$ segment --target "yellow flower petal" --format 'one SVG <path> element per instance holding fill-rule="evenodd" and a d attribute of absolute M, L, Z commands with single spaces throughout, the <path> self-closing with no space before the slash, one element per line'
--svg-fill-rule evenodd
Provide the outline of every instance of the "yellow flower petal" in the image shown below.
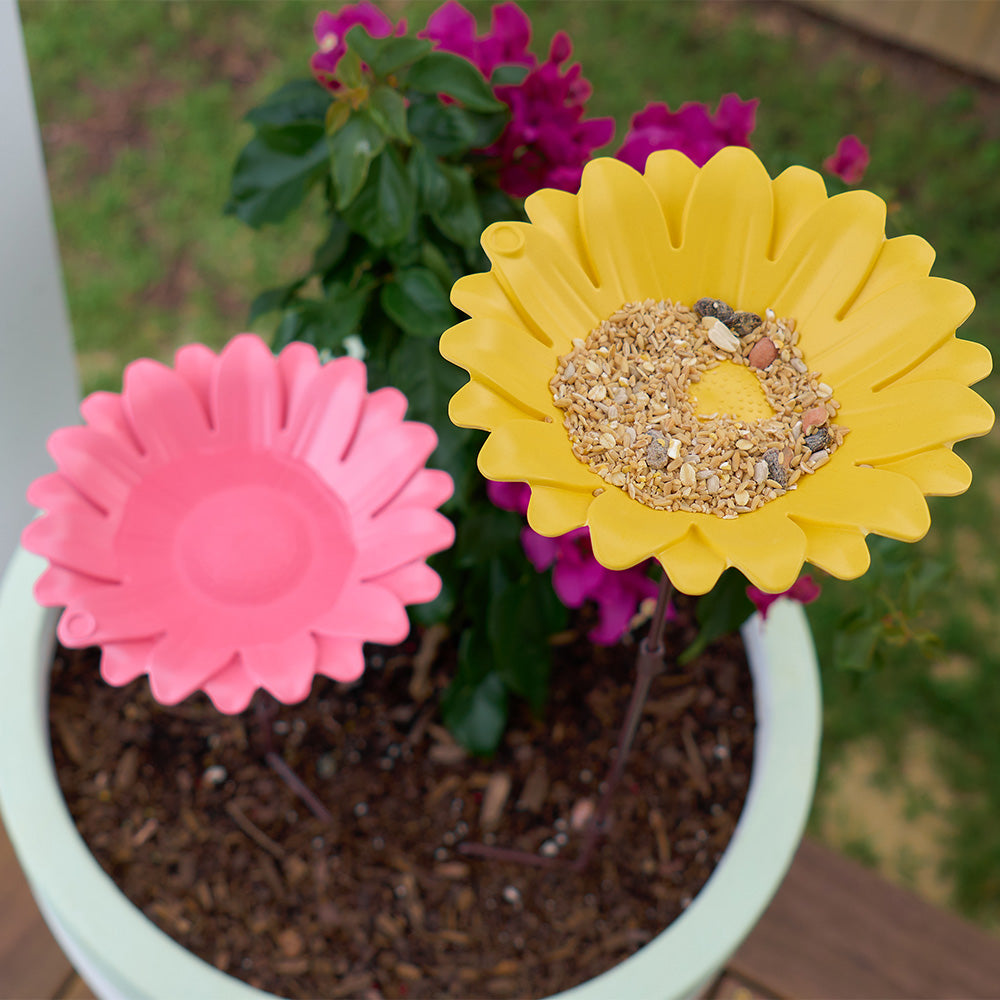
<path fill-rule="evenodd" d="M 854 579 L 866 572 L 870 564 L 870 554 L 863 533 L 854 527 L 840 527 L 818 522 L 792 515 L 791 519 L 799 525 L 806 537 L 806 559 L 813 565 L 840 579 Z"/>
<path fill-rule="evenodd" d="M 773 223 L 770 247 L 767 255 L 770 260 L 777 260 L 785 250 L 792 237 L 827 199 L 826 187 L 821 174 L 800 166 L 791 166 L 784 171 L 772 182 L 773 200 Z"/>
<path fill-rule="evenodd" d="M 972 385 L 984 379 L 992 371 L 992 358 L 988 349 L 982 344 L 952 337 L 902 377 L 901 382 L 912 383 L 934 379 L 945 379 L 967 385 Z"/>
<path fill-rule="evenodd" d="M 601 564 L 612 569 L 625 569 L 643 561 L 659 549 L 670 545 L 683 535 L 696 516 L 677 512 L 657 511 L 631 500 L 622 490 L 609 486 L 601 480 L 600 485 L 604 490 L 591 504 L 587 519 L 595 555 Z"/>
<path fill-rule="evenodd" d="M 823 372 L 842 397 L 854 388 L 879 389 L 910 370 L 945 344 L 972 310 L 974 301 L 968 289 L 958 283 L 938 278 L 926 278 L 898 286 L 850 313 L 836 328 L 834 338 L 817 345 L 813 328 L 802 326 L 808 333 L 807 363 Z"/>
<path fill-rule="evenodd" d="M 578 203 L 586 248 L 598 285 L 614 295 L 619 303 L 666 298 L 671 262 L 669 235 L 656 196 L 641 174 L 622 162 L 611 159 L 600 159 L 591 162 L 584 168 Z"/>
<path fill-rule="evenodd" d="M 745 516 L 727 520 L 711 516 L 699 522 L 700 531 L 710 545 L 728 564 L 737 568 L 756 586 L 767 592 L 776 593 L 789 589 L 799 574 L 805 554 L 806 542 L 803 532 L 786 516 L 786 512 L 773 502 Z"/>
<path fill-rule="evenodd" d="M 862 190 L 839 195 L 823 203 L 797 231 L 772 267 L 761 272 L 760 282 L 754 289 L 754 297 L 760 307 L 772 306 L 779 316 L 795 316 L 800 329 L 808 331 L 810 345 L 819 349 L 836 338 L 836 330 L 831 328 L 830 321 L 839 317 L 850 304 L 868 276 L 884 241 L 885 203 L 874 195 Z"/>
<path fill-rule="evenodd" d="M 987 433 L 993 425 L 994 416 L 991 408 L 972 389 L 944 381 L 930 381 L 913 384 L 895 384 L 873 395 L 871 405 L 864 409 L 855 409 L 843 414 L 843 421 L 853 428 L 844 446 L 844 453 L 859 463 L 883 463 L 940 445 Z"/>
<path fill-rule="evenodd" d="M 673 299 L 689 303 L 705 295 L 721 298 L 742 308 L 762 308 L 770 303 L 759 303 L 755 286 L 759 279 L 759 265 L 765 262 L 771 239 L 772 213 L 772 186 L 766 170 L 753 153 L 741 147 L 726 147 L 712 158 L 700 171 L 692 188 L 684 221 L 683 250 L 676 274 L 669 276 Z"/>
<path fill-rule="evenodd" d="M 922 493 L 911 480 L 901 475 L 879 469 L 845 466 L 842 461 L 836 469 L 833 464 L 843 457 L 838 453 L 828 467 L 799 481 L 797 489 L 774 503 L 783 505 L 790 516 L 835 526 L 854 527 L 865 533 L 873 532 L 901 540 L 914 541 L 924 536 L 929 526 L 929 513 Z"/>
<path fill-rule="evenodd" d="M 667 225 L 672 248 L 680 248 L 683 238 L 683 221 L 690 190 L 698 174 L 698 167 L 684 154 L 677 150 L 656 151 L 648 157 L 644 176 L 657 198 Z"/>
<path fill-rule="evenodd" d="M 556 353 L 526 333 L 523 327 L 488 318 L 476 318 L 454 326 L 443 334 L 440 340 L 440 351 L 444 357 L 469 371 L 472 376 L 502 397 L 527 409 L 530 415 L 562 421 L 562 414 L 554 405 L 547 381 L 538 376 L 547 369 L 554 375 L 557 362 Z"/>
<path fill-rule="evenodd" d="M 672 545 L 656 553 L 656 557 L 674 586 L 682 593 L 696 595 L 707 593 L 714 585 L 726 567 L 726 561 L 715 552 L 705 541 L 697 525 L 691 525 L 683 537 Z"/>
<path fill-rule="evenodd" d="M 470 316 L 494 318 L 521 326 L 525 323 L 493 272 L 465 275 L 457 281 L 452 289 L 450 298 L 453 305 Z M 530 328 L 526 328 L 530 334 Z"/>
<path fill-rule="evenodd" d="M 483 235 L 483 245 L 493 264 L 493 272 L 522 317 L 525 326 L 547 345 L 554 345 L 560 355 L 568 349 L 573 338 L 585 338 L 590 331 L 621 305 L 616 294 L 595 288 L 572 250 L 553 236 L 526 223 L 503 222 L 489 227 Z"/>
<path fill-rule="evenodd" d="M 518 481 L 591 493 L 594 489 L 604 485 L 604 481 L 575 458 L 570 450 L 566 432 L 561 425 L 525 420 L 506 423 L 492 432 L 480 452 L 478 463 L 480 470 L 487 478 L 499 481 Z"/>
<path fill-rule="evenodd" d="M 577 197 L 571 193 L 555 189 L 543 189 L 531 195 L 525 200 L 524 207 L 531 223 L 546 231 L 573 249 L 575 257 L 581 262 L 591 283 L 597 285 L 596 275 L 589 268 L 589 261 L 581 227 Z"/>
<path fill-rule="evenodd" d="M 923 239 L 914 235 L 907 235 L 888 240 L 883 246 L 871 274 L 860 290 L 852 308 L 857 308 L 899 285 L 928 276 L 935 257 L 934 249 Z"/>
<path fill-rule="evenodd" d="M 528 410 L 498 395 L 492 390 L 479 382 L 472 380 L 456 392 L 449 404 L 448 413 L 451 420 L 456 426 L 486 430 L 492 430 L 510 420 L 526 419 L 532 416 Z"/>
<path fill-rule="evenodd" d="M 933 450 L 890 462 L 879 463 L 879 468 L 904 475 L 911 479 L 925 495 L 953 496 L 964 492 L 971 485 L 972 473 L 968 465 L 948 447 L 940 447 Z"/>
<path fill-rule="evenodd" d="M 586 522 L 589 509 L 594 499 L 591 492 L 579 492 L 544 486 L 532 485 L 527 517 L 529 525 L 538 533 L 550 537 L 554 537 L 583 526 Z"/>

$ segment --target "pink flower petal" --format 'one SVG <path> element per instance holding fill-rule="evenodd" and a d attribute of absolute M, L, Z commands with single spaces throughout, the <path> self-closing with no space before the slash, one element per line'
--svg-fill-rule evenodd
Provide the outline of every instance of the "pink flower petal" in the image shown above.
<path fill-rule="evenodd" d="M 272 443 L 282 422 L 285 408 L 283 390 L 272 353 L 260 338 L 250 334 L 243 334 L 233 339 L 221 353 L 212 386 L 212 422 L 220 443 L 268 448 Z"/>
<path fill-rule="evenodd" d="M 365 579 L 373 579 L 416 559 L 421 559 L 449 547 L 454 540 L 454 527 L 448 519 L 436 511 L 419 508 L 394 507 L 366 523 L 359 524 L 355 538 Z"/>
<path fill-rule="evenodd" d="M 121 395 L 109 392 L 95 392 L 83 400 L 80 406 L 80 411 L 85 423 L 94 429 L 113 437 L 123 437 L 137 454 L 143 450 L 127 418 Z"/>
<path fill-rule="evenodd" d="M 856 184 L 861 181 L 870 162 L 870 156 L 868 147 L 864 145 L 856 135 L 850 134 L 840 139 L 834 153 L 824 161 L 823 166 L 829 172 L 839 177 L 847 184 Z"/>
<path fill-rule="evenodd" d="M 357 442 L 343 462 L 319 465 L 316 469 L 349 506 L 367 512 L 376 510 L 384 505 L 385 498 L 393 496 L 424 464 L 437 445 L 437 434 L 426 424 L 408 422 L 363 437 L 359 431 Z"/>
<path fill-rule="evenodd" d="M 73 510 L 67 504 L 60 509 L 57 516 L 47 516 L 35 519 L 22 532 L 21 543 L 29 551 L 42 554 L 58 550 L 58 565 L 107 581 L 117 581 L 120 577 L 120 565 L 115 546 L 115 529 L 107 518 L 95 512 L 91 506 L 81 501 Z"/>
<path fill-rule="evenodd" d="M 527 557 L 537 571 L 541 572 L 549 568 L 556 560 L 559 553 L 559 543 L 557 539 L 551 538 L 538 534 L 528 527 L 524 527 L 521 532 L 521 543 Z"/>
<path fill-rule="evenodd" d="M 239 657 L 235 655 L 225 666 L 214 674 L 203 683 L 202 689 L 212 701 L 217 710 L 226 714 L 236 714 L 248 709 L 257 688 L 255 680 L 246 669 Z"/>
<path fill-rule="evenodd" d="M 454 485 L 451 475 L 441 470 L 423 468 L 411 477 L 395 495 L 391 495 L 388 503 L 376 513 L 376 515 L 391 507 L 413 506 L 435 508 L 440 506 L 454 494 Z"/>
<path fill-rule="evenodd" d="M 343 683 L 350 683 L 362 676 L 366 665 L 360 640 L 317 636 L 318 654 L 317 672 Z"/>
<path fill-rule="evenodd" d="M 423 561 L 414 561 L 379 576 L 370 581 L 389 590 L 404 604 L 418 604 L 432 601 L 439 595 L 442 585 L 441 577 Z"/>
<path fill-rule="evenodd" d="M 129 365 L 125 372 L 123 396 L 125 414 L 136 439 L 151 462 L 164 463 L 189 451 L 207 446 L 210 429 L 207 415 L 192 388 L 172 370 L 156 362 L 141 360 Z"/>
<path fill-rule="evenodd" d="M 367 641 L 388 644 L 396 644 L 403 641 L 409 633 L 409 620 L 400 601 L 390 590 L 375 583 L 365 582 L 345 590 L 333 608 L 316 622 L 313 631 L 320 635 L 360 638 Z"/>
<path fill-rule="evenodd" d="M 248 645 L 240 649 L 240 656 L 247 671 L 257 684 L 282 702 L 290 704 L 302 701 L 310 692 L 317 664 L 317 644 L 310 633 L 298 633 L 279 643 Z"/>
<path fill-rule="evenodd" d="M 362 361 L 346 357 L 337 359 L 322 367 L 314 379 L 289 400 L 287 419 L 280 446 L 283 450 L 315 467 L 323 467 L 328 463 L 340 461 L 354 437 L 361 416 L 366 394 L 367 372 Z"/>
<path fill-rule="evenodd" d="M 141 455 L 133 450 L 130 442 L 84 427 L 74 426 L 57 430 L 49 438 L 48 449 L 63 476 L 82 494 L 104 511 L 109 511 L 123 507 L 129 495 L 141 480 L 144 462 Z"/>
<path fill-rule="evenodd" d="M 183 346 L 176 351 L 174 365 L 176 373 L 191 387 L 203 408 L 207 418 L 211 424 L 211 407 L 212 379 L 218 360 L 217 355 L 203 344 L 197 343 Z"/>
<path fill-rule="evenodd" d="M 153 639 L 126 642 L 114 642 L 105 644 L 102 649 L 100 668 L 101 675 L 107 683 L 116 686 L 127 684 L 146 673 L 150 656 L 157 640 Z"/>

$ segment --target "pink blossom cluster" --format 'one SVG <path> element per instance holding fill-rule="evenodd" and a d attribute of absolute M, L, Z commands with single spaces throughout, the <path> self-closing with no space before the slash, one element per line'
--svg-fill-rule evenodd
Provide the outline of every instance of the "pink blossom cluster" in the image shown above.
<path fill-rule="evenodd" d="M 315 77 L 326 88 L 334 92 L 340 87 L 334 75 L 340 60 L 346 52 L 345 36 L 355 25 L 361 25 L 372 38 L 382 38 L 394 34 L 400 36 L 406 34 L 406 20 L 401 20 L 395 27 L 387 16 L 367 0 L 359 3 L 345 5 L 335 15 L 324 11 L 317 16 L 314 26 L 314 35 L 319 49 L 310 59 L 310 66 Z"/>
<path fill-rule="evenodd" d="M 571 608 L 581 607 L 588 600 L 595 602 L 598 613 L 598 624 L 587 634 L 590 641 L 600 645 L 613 645 L 628 631 L 640 605 L 645 601 L 657 598 L 658 586 L 648 575 L 649 562 L 621 571 L 610 570 L 601 565 L 593 555 L 588 529 L 583 527 L 554 538 L 544 537 L 525 525 L 521 533 L 522 546 L 529 560 L 539 573 L 552 567 L 552 582 L 554 591 L 564 605 Z M 503 509 L 525 514 L 530 496 L 528 484 L 487 481 L 487 492 L 491 502 Z"/>
<path fill-rule="evenodd" d="M 850 134 L 844 136 L 839 142 L 834 153 L 824 161 L 823 166 L 827 171 L 837 176 L 847 184 L 856 184 L 861 181 L 870 161 L 870 156 L 868 148 L 856 135 Z"/>
<path fill-rule="evenodd" d="M 528 71 L 521 83 L 496 85 L 495 96 L 510 107 L 511 117 L 498 141 L 479 152 L 499 163 L 499 186 L 513 197 L 524 197 L 544 186 L 577 191 L 583 167 L 595 149 L 610 142 L 615 130 L 613 118 L 583 119 L 591 87 L 582 76 L 580 64 L 565 65 L 571 56 L 571 42 L 563 31 L 553 38 L 547 58 L 542 64 L 528 50 L 531 34 L 531 22 L 515 2 L 506 2 L 493 6 L 490 31 L 479 36 L 474 16 L 456 0 L 448 0 L 430 16 L 425 29 L 418 36 L 433 41 L 437 49 L 457 54 L 473 63 L 488 79 L 499 66 L 522 66 Z M 374 38 L 405 33 L 405 20 L 394 27 L 390 19 L 367 0 L 345 6 L 335 15 L 323 11 L 316 19 L 314 33 L 320 50 L 312 56 L 311 68 L 318 81 L 333 92 L 339 86 L 334 76 L 339 60 L 346 50 L 344 35 L 358 23 Z"/>
<path fill-rule="evenodd" d="M 674 149 L 681 151 L 697 165 L 702 166 L 718 151 L 727 145 L 750 146 L 749 137 L 754 128 L 758 99 L 744 101 L 734 93 L 723 95 L 715 112 L 711 114 L 706 105 L 694 102 L 686 103 L 674 112 L 664 103 L 652 103 L 633 117 L 628 134 L 616 157 L 639 171 L 644 171 L 648 156 L 657 150 Z"/>
<path fill-rule="evenodd" d="M 490 32 L 477 37 L 474 16 L 455 0 L 449 0 L 430 17 L 422 37 L 431 38 L 440 49 L 458 54 L 474 63 L 487 78 L 501 65 L 527 66 L 529 71 L 520 83 L 498 85 L 494 93 L 511 109 L 511 119 L 497 142 L 481 152 L 500 161 L 499 183 L 502 189 L 514 197 L 524 197 L 545 186 L 576 192 L 579 186 L 582 169 L 594 150 L 610 141 L 615 129 L 613 118 L 583 120 L 583 114 L 592 89 L 582 75 L 579 63 L 566 66 L 573 48 L 567 34 L 560 32 L 553 38 L 546 61 L 540 64 L 526 49 L 532 33 L 529 19 L 514 2 L 502 3 L 494 7 Z"/>

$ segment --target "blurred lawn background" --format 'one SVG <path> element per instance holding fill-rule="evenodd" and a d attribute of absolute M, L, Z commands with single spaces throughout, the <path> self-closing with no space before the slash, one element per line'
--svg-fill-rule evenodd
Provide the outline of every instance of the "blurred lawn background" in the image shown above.
<path fill-rule="evenodd" d="M 279 84 L 308 74 L 314 16 L 328 4 L 285 0 L 170 2 L 20 0 L 84 390 L 119 389 L 122 365 L 141 355 L 169 360 L 178 345 L 197 339 L 218 347 L 242 328 L 256 292 L 290 279 L 309 257 L 319 232 L 317 199 L 291 223 L 256 234 L 222 213 L 232 162 L 251 134 L 241 115 Z M 556 29 L 566 30 L 594 91 L 588 114 L 615 116 L 618 148 L 631 116 L 649 101 L 716 103 L 727 91 L 761 99 L 753 144 L 773 175 L 793 162 L 819 169 L 842 135 L 853 132 L 869 145 L 873 158 L 864 182 L 890 203 L 889 233 L 918 232 L 939 251 L 934 273 L 969 284 L 979 304 L 961 334 L 1000 350 L 1000 90 L 881 47 L 858 43 L 852 34 L 784 5 L 640 0 L 580 3 L 525 0 L 540 57 Z M 905 647 L 886 669 L 869 673 L 824 667 L 826 727 L 820 788 L 811 823 L 813 834 L 939 903 L 953 906 L 987 926 L 1000 927 L 1000 648 L 997 636 L 1000 590 L 994 544 L 1000 528 L 1000 450 L 995 435 L 958 448 L 977 474 L 972 490 L 960 500 L 931 501 L 934 526 L 922 546 L 954 574 L 933 596 L 925 620 L 907 627 L 936 629 L 943 647 L 929 662 Z M 852 585 L 829 582 L 820 604 L 834 610 L 860 598 Z M 437 3 L 385 4 L 420 28 Z M 997 378 L 978 388 L 997 407 Z M 488 4 L 468 4 L 486 24 Z M 271 318 L 263 318 L 256 330 L 269 337 Z M 891 615 L 894 594 L 877 595 Z M 818 625 L 827 612 L 812 606 Z"/>

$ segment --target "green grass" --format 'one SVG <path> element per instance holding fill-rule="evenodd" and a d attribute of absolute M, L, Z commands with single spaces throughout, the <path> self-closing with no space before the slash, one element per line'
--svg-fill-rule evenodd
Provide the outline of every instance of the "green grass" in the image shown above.
<path fill-rule="evenodd" d="M 40 120 L 44 131 L 58 231 L 85 389 L 118 388 L 122 364 L 142 354 L 169 359 L 176 346 L 196 338 L 218 346 L 241 328 L 254 294 L 293 275 L 312 251 L 319 205 L 313 204 L 290 224 L 254 234 L 222 213 L 231 163 L 250 134 L 241 114 L 282 81 L 307 74 L 312 22 L 323 4 L 310 2 L 73 3 L 36 0 L 21 5 Z M 853 131 L 871 146 L 872 161 L 864 183 L 888 200 L 890 233 L 917 232 L 939 251 L 934 273 L 965 282 L 977 296 L 978 307 L 962 334 L 1000 349 L 1000 268 L 995 236 L 1000 229 L 1000 142 L 977 91 L 961 87 L 934 98 L 900 83 L 885 66 L 836 49 L 822 30 L 795 34 L 759 30 L 754 10 L 738 5 L 652 1 L 571 3 L 538 0 L 524 4 L 535 23 L 537 52 L 559 28 L 568 31 L 594 91 L 589 113 L 616 117 L 619 143 L 631 115 L 650 100 L 716 102 L 728 90 L 761 100 L 753 144 L 773 174 L 794 162 L 818 168 L 843 134 Z M 1000 589 L 993 543 L 1000 529 L 1000 449 L 994 436 L 959 448 L 976 469 L 976 484 L 962 499 L 933 502 L 934 528 L 920 548 L 953 564 L 953 578 L 933 594 L 928 616 L 950 657 L 962 657 L 961 671 L 940 670 L 904 647 L 884 670 L 864 674 L 824 667 L 826 722 L 823 775 L 851 743 L 874 733 L 881 742 L 890 773 L 914 725 L 940 735 L 940 770 L 957 794 L 945 862 L 957 907 L 989 925 L 1000 921 L 1000 738 L 1000 645 L 996 641 Z M 828 583 L 819 622 L 859 600 L 858 585 Z M 406 4 L 410 25 L 421 25 L 433 4 Z M 846 848 L 874 864 L 878 845 L 849 844 Z M 979 387 L 994 406 L 999 401 L 996 378 Z M 485 23 L 489 7 L 474 6 Z"/>

